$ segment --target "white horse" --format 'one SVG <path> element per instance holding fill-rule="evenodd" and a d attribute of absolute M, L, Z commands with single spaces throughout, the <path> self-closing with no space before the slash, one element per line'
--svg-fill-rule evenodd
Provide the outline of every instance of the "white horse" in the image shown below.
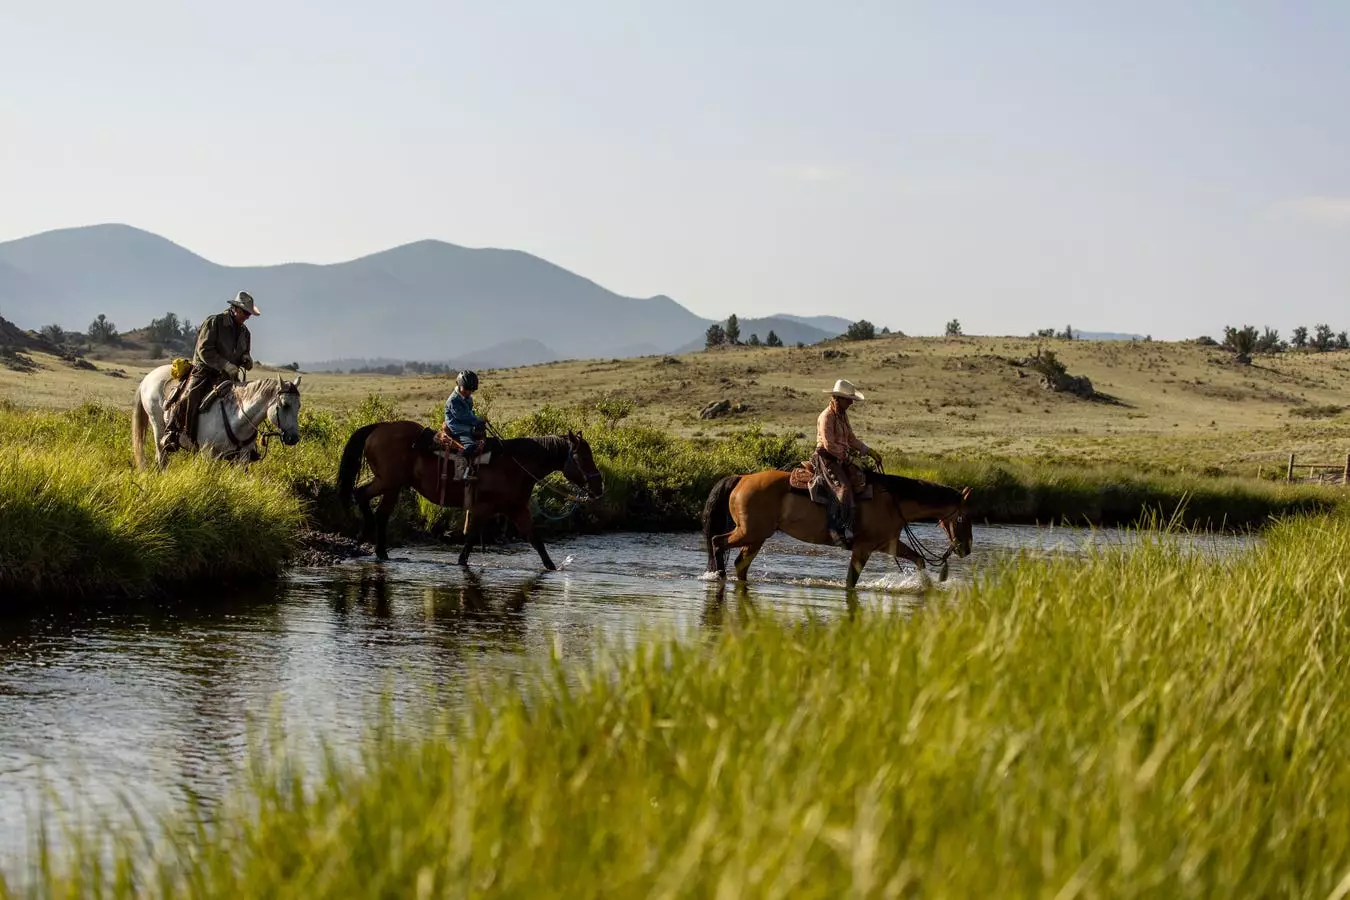
<path fill-rule="evenodd" d="M 235 461 L 246 467 L 256 456 L 256 445 L 264 422 L 270 422 L 288 447 L 299 442 L 298 414 L 301 404 L 299 386 L 302 376 L 289 383 L 278 376 L 246 384 L 233 384 L 207 409 L 200 411 L 197 432 L 197 450 L 208 455 Z M 140 384 L 133 412 L 132 447 L 137 468 L 145 469 L 144 448 L 147 424 L 150 428 L 158 469 L 167 466 L 167 455 L 160 447 L 161 438 L 167 427 L 164 414 L 167 398 L 174 385 L 171 366 L 167 364 L 158 367 L 147 374 Z"/>

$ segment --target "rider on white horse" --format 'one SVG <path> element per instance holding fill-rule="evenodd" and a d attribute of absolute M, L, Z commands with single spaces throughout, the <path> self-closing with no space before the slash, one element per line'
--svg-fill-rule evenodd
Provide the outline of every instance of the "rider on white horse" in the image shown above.
<path fill-rule="evenodd" d="M 184 446 L 191 448 L 197 445 L 197 420 L 201 403 L 215 386 L 225 380 L 243 380 L 242 372 L 252 369 L 254 364 L 251 354 L 251 335 L 245 324 L 247 318 L 261 314 L 248 292 L 241 291 L 229 301 L 225 311 L 208 317 L 199 328 L 190 377 L 186 385 L 186 396 L 172 402 L 167 417 L 167 429 L 159 444 L 161 452 L 170 452 Z M 182 395 L 184 389 L 181 385 L 177 394 Z M 185 429 L 186 441 L 181 432 Z"/>

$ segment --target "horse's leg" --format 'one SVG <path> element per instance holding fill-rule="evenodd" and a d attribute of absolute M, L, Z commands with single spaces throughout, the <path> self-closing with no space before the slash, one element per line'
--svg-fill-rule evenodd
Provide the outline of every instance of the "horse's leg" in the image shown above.
<path fill-rule="evenodd" d="M 730 548 L 744 546 L 746 535 L 745 531 L 739 527 L 735 530 L 724 535 L 715 535 L 712 539 L 712 543 L 718 577 L 722 579 L 726 579 L 726 566 L 727 558 Z M 738 555 L 738 565 L 740 557 Z"/>
<path fill-rule="evenodd" d="M 362 523 L 359 537 L 362 542 L 372 542 L 374 535 L 374 512 L 371 506 L 371 500 L 376 493 L 369 489 L 376 483 L 372 481 L 356 488 L 353 492 L 353 497 L 358 507 L 361 517 Z"/>
<path fill-rule="evenodd" d="M 726 578 L 726 565 L 728 553 L 728 548 L 724 546 L 719 550 L 714 545 L 715 565 L 715 570 L 717 571 L 719 578 Z"/>
<path fill-rule="evenodd" d="M 926 562 L 920 554 L 903 541 L 897 540 L 895 544 L 894 555 L 898 560 L 902 557 L 912 562 L 922 573 L 926 568 Z"/>
<path fill-rule="evenodd" d="M 855 588 L 862 572 L 872 552 L 872 548 L 855 548 L 852 554 L 847 579 L 847 587 L 851 589 Z"/>
<path fill-rule="evenodd" d="M 535 531 L 531 514 L 527 505 L 512 515 L 512 520 L 517 529 L 538 553 L 546 569 L 550 571 L 556 571 L 556 567 L 549 555 L 542 540 Z"/>
<path fill-rule="evenodd" d="M 376 518 L 376 557 L 381 560 L 387 560 L 387 523 L 399 498 L 401 488 L 394 487 L 381 493 L 379 506 L 375 514 Z"/>
<path fill-rule="evenodd" d="M 763 542 L 748 543 L 743 547 L 736 560 L 735 567 L 738 580 L 745 581 L 748 576 L 748 569 L 753 560 L 763 546 Z"/>

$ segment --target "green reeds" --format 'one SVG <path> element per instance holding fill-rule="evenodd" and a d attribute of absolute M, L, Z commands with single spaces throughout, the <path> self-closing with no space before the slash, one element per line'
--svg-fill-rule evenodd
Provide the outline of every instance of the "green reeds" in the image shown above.
<path fill-rule="evenodd" d="M 723 628 L 704 642 L 653 637 L 575 670 L 555 662 L 512 683 L 486 685 L 466 711 L 445 714 L 430 737 L 376 728 L 363 763 L 303 773 L 282 756 L 256 768 L 252 786 L 210 817 L 166 821 L 167 852 L 150 855 L 124 834 L 108 840 L 109 861 L 87 848 L 39 872 L 40 892 L 86 896 L 98 879 L 121 880 L 118 896 L 796 897 L 887 896 L 1344 897 L 1350 867 L 1350 687 L 1341 665 L 1350 639 L 1350 517 L 1282 523 L 1248 556 L 1219 559 L 1183 551 L 1163 538 L 1065 561 L 1013 560 L 954 595 L 939 594 L 913 615 L 870 608 L 833 623 L 787 621 L 728 590 Z"/>
<path fill-rule="evenodd" d="M 304 517 L 300 502 L 284 485 L 199 459 L 184 460 L 163 473 L 135 473 L 129 458 L 129 416 L 94 406 L 58 413 L 26 411 L 4 406 L 0 411 L 0 596 L 10 603 L 38 596 L 96 597 L 142 595 L 204 580 L 221 581 L 276 574 L 292 551 Z"/>

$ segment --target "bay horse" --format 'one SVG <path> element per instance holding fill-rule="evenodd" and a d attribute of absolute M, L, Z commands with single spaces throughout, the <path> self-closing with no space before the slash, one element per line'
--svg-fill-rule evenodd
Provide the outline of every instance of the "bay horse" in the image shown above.
<path fill-rule="evenodd" d="M 223 395 L 199 413 L 196 451 L 208 456 L 231 460 L 245 467 L 258 456 L 257 443 L 265 424 L 272 424 L 286 446 L 293 446 L 300 441 L 298 417 L 301 406 L 299 386 L 303 376 L 298 374 L 292 383 L 279 375 L 275 378 L 264 378 L 245 384 L 230 383 L 229 388 L 221 388 Z M 132 452 L 137 469 L 145 469 L 145 438 L 149 428 L 157 468 L 164 469 L 167 465 L 167 454 L 160 447 L 160 440 L 167 426 L 164 417 L 167 396 L 175 384 L 171 364 L 164 364 L 150 371 L 141 381 L 132 411 Z"/>
<path fill-rule="evenodd" d="M 971 553 L 972 527 L 967 506 L 971 489 L 960 490 L 936 483 L 870 471 L 866 478 L 873 491 L 872 499 L 857 501 L 858 521 L 846 585 L 854 588 L 871 554 L 884 548 L 893 556 L 907 558 L 924 570 L 926 561 L 940 563 L 945 578 L 947 556 L 954 552 L 961 559 Z M 790 487 L 788 472 L 780 469 L 726 477 L 714 487 L 704 507 L 703 520 L 705 543 L 708 554 L 708 572 L 724 579 L 727 550 L 741 547 L 735 563 L 737 578 L 745 581 L 749 566 L 766 540 L 780 530 L 807 544 L 833 545 L 828 528 L 826 507 L 813 502 L 806 492 Z M 905 544 L 899 535 L 909 522 L 936 517 L 949 541 L 949 548 L 938 558 L 929 558 Z"/>
<path fill-rule="evenodd" d="M 346 511 L 359 504 L 363 522 L 363 538 L 373 535 L 378 559 L 387 559 L 387 524 L 404 488 L 410 488 L 434 505 L 463 509 L 465 482 L 440 475 L 447 468 L 436 454 L 435 432 L 417 422 L 402 420 L 369 424 L 357 429 L 348 439 L 340 461 L 337 490 Z M 469 514 L 471 523 L 458 562 L 465 567 L 483 516 L 505 515 L 536 550 L 547 570 L 556 569 L 533 525 L 529 502 L 534 486 L 551 473 L 559 472 L 594 500 L 603 495 L 603 479 L 594 462 L 591 449 L 580 433 L 563 435 L 486 440 L 482 452 L 493 454 L 490 462 L 478 465 Z M 360 486 L 355 486 L 363 460 L 370 465 L 373 478 Z M 378 508 L 372 512 L 371 500 L 380 497 Z"/>

